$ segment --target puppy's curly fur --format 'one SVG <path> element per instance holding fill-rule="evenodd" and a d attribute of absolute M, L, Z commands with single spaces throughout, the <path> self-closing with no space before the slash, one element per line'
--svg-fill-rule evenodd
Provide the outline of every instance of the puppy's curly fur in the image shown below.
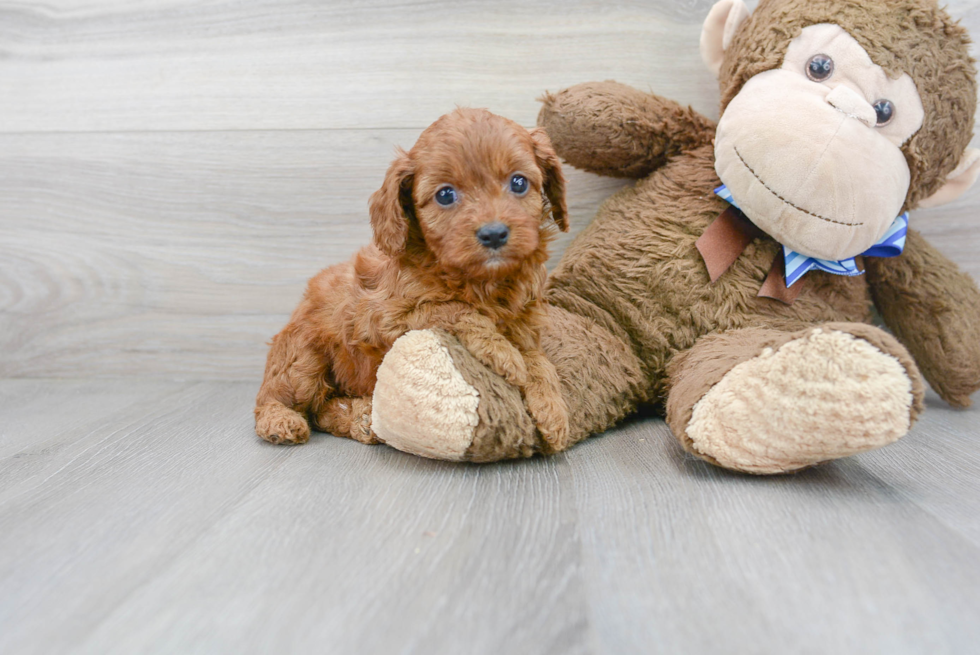
<path fill-rule="evenodd" d="M 568 419 L 556 372 L 539 347 L 539 336 L 547 316 L 543 306 L 547 246 L 557 227 L 568 230 L 562 169 L 544 129 L 529 130 L 485 110 L 458 109 L 426 128 L 410 152 L 400 151 L 387 172 L 383 186 L 369 199 L 374 242 L 357 253 L 351 261 L 327 268 L 310 280 L 305 296 L 284 329 L 273 338 L 255 410 L 257 435 L 273 443 L 303 443 L 309 439 L 310 426 L 366 443 L 378 442 L 370 427 L 371 402 L 378 366 L 395 340 L 411 329 L 441 328 L 456 336 L 471 353 L 523 392 L 526 404 L 549 448 L 557 452 L 568 445 Z M 499 223 L 508 228 L 505 245 L 486 246 L 476 234 L 481 227 Z M 444 207 L 435 194 L 448 186 L 455 190 L 455 201 Z M 516 174 L 527 179 L 527 190 L 510 185 Z"/>

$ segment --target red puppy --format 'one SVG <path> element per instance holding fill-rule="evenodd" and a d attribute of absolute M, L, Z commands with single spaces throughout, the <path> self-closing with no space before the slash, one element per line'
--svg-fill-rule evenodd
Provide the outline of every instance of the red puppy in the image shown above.
<path fill-rule="evenodd" d="M 349 262 L 329 267 L 310 280 L 305 296 L 285 328 L 273 339 L 255 410 L 257 435 L 273 443 L 304 443 L 310 436 L 308 417 L 316 428 L 367 443 L 378 442 L 368 425 L 378 365 L 396 339 L 411 329 L 441 328 L 456 336 L 475 357 L 520 389 L 545 441 L 557 452 L 568 446 L 568 418 L 555 369 L 540 350 L 539 335 L 547 317 L 542 296 L 546 275 L 547 246 L 557 227 L 567 232 L 567 211 L 561 165 L 543 129 L 529 130 L 484 110 L 458 109 L 428 127 L 408 154 L 401 150 L 387 172 L 384 184 L 369 200 L 374 240 Z"/>

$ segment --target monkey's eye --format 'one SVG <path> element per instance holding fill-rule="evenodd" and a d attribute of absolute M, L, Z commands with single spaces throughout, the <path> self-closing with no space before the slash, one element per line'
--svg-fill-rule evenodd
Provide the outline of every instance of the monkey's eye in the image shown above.
<path fill-rule="evenodd" d="M 529 186 L 527 179 L 522 174 L 515 174 L 511 177 L 510 184 L 510 189 L 515 195 L 522 196 L 527 193 Z"/>
<path fill-rule="evenodd" d="M 890 123 L 894 116 L 895 110 L 893 103 L 886 99 L 880 99 L 873 105 L 877 118 L 877 126 L 880 127 Z"/>
<path fill-rule="evenodd" d="M 447 186 L 440 187 L 435 194 L 435 200 L 439 205 L 447 207 L 457 202 L 458 198 L 456 190 L 451 186 Z"/>
<path fill-rule="evenodd" d="M 834 71 L 834 63 L 832 59 L 826 55 L 819 54 L 810 58 L 806 66 L 806 74 L 808 78 L 816 82 L 822 82 L 828 80 L 832 75 Z"/>

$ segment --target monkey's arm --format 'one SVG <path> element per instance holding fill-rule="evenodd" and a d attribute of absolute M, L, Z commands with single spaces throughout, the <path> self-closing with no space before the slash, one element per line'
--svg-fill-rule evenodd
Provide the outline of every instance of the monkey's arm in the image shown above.
<path fill-rule="evenodd" d="M 874 301 L 886 324 L 911 353 L 924 376 L 943 399 L 954 406 L 969 406 L 971 394 L 980 388 L 980 293 L 975 282 L 916 232 L 909 230 L 904 254 L 895 258 L 866 258 L 867 275 Z"/>
<path fill-rule="evenodd" d="M 558 154 L 572 166 L 603 175 L 639 179 L 662 165 L 672 156 L 711 142 L 715 131 L 714 123 L 691 109 L 659 96 L 644 93 L 626 85 L 611 81 L 579 84 L 554 94 L 547 93 L 542 99 L 543 105 L 538 117 L 538 125 L 545 128 Z"/>

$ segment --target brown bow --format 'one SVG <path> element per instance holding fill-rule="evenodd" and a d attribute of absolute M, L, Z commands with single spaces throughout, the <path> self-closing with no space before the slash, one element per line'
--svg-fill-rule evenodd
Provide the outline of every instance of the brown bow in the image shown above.
<path fill-rule="evenodd" d="M 695 244 L 707 267 L 711 282 L 715 282 L 728 269 L 754 239 L 764 236 L 764 232 L 752 223 L 736 207 L 730 205 L 708 227 Z M 800 280 L 790 288 L 785 285 L 784 255 L 780 251 L 774 260 L 767 276 L 757 295 L 777 300 L 790 306 L 799 294 L 804 282 Z"/>

